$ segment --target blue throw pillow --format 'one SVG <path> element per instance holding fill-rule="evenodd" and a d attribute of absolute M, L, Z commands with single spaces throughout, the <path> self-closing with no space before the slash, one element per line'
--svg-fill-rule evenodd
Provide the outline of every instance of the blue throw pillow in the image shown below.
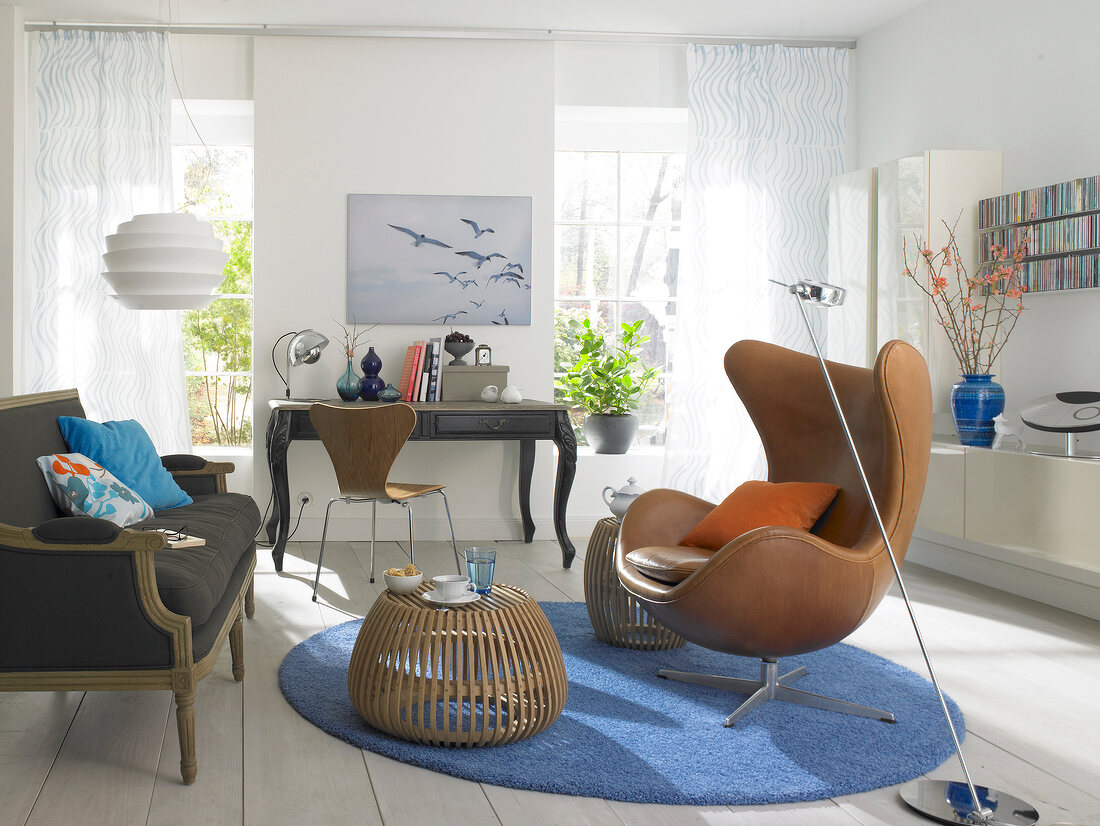
<path fill-rule="evenodd" d="M 163 510 L 191 504 L 193 500 L 181 489 L 163 465 L 150 438 L 144 428 L 135 420 L 115 421 L 100 423 L 77 417 L 62 416 L 57 419 L 61 431 L 71 451 L 80 453 L 105 468 L 156 510 Z"/>

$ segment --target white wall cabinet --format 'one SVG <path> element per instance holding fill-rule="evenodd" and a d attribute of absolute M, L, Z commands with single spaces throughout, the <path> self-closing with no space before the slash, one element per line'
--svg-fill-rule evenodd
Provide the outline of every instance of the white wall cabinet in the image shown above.
<path fill-rule="evenodd" d="M 1095 506 L 1100 489 L 1100 462 L 966 447 L 944 441 L 933 443 L 930 469 L 909 560 L 1100 620 L 1100 510 Z"/>

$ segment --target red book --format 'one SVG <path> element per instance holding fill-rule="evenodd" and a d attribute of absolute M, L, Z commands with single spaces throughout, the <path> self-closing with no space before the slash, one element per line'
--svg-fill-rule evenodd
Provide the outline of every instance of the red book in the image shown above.
<path fill-rule="evenodd" d="M 406 401 L 417 401 L 419 393 L 419 381 L 422 368 L 424 346 L 422 341 L 415 344 L 415 352 L 409 384 L 406 395 Z"/>
<path fill-rule="evenodd" d="M 400 397 L 404 399 L 408 391 L 415 353 L 415 345 L 408 345 L 405 360 L 403 365 L 399 387 Z"/>

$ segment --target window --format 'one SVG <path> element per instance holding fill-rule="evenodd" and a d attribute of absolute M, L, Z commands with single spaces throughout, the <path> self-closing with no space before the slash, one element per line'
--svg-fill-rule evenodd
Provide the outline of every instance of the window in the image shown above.
<path fill-rule="evenodd" d="M 174 205 L 210 222 L 230 253 L 216 300 L 206 308 L 184 312 L 183 327 L 188 406 L 193 444 L 202 446 L 251 447 L 252 441 L 252 389 L 253 289 L 252 266 L 253 194 L 253 152 L 249 134 L 243 130 L 220 129 L 223 111 L 240 107 L 239 102 L 225 102 L 227 106 L 218 108 L 217 101 L 188 102 L 191 117 L 196 120 L 206 146 L 197 141 L 193 130 L 189 137 L 177 138 L 173 149 Z M 174 115 L 174 125 L 187 116 L 180 106 Z"/>
<path fill-rule="evenodd" d="M 685 157 L 683 151 L 635 151 L 634 147 L 645 143 L 646 123 L 627 123 L 627 129 L 614 130 L 626 136 L 615 149 L 606 149 L 606 129 L 588 130 L 603 146 L 591 148 L 563 148 L 563 143 L 584 144 L 586 130 L 561 130 L 560 113 L 555 170 L 556 207 L 555 330 L 555 376 L 562 375 L 575 358 L 576 346 L 568 337 L 568 320 L 588 318 L 603 332 L 614 336 L 622 323 L 643 319 L 642 333 L 651 337 L 640 352 L 643 363 L 661 368 L 663 374 L 644 395 L 637 411 L 640 421 L 638 443 L 663 445 L 667 415 L 666 389 L 673 367 L 670 345 L 676 318 L 676 295 Z M 603 120 L 619 110 L 601 110 L 596 116 Z M 580 434 L 583 415 L 577 412 L 574 420 Z M 563 133 L 576 136 L 563 140 Z"/>

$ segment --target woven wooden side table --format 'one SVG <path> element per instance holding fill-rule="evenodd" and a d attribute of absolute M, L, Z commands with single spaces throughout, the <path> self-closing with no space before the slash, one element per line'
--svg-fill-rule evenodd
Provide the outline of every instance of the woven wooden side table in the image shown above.
<path fill-rule="evenodd" d="M 492 593 L 474 602 L 442 610 L 422 599 L 421 594 L 433 589 L 427 582 L 411 595 L 396 595 L 386 590 L 375 602 L 363 623 L 351 655 L 347 688 L 354 707 L 367 723 L 402 739 L 434 745 L 475 746 L 507 744 L 539 733 L 558 718 L 567 698 L 567 679 L 560 645 L 546 617 L 534 599 L 519 588 L 493 583 Z"/>
<path fill-rule="evenodd" d="M 683 646 L 686 640 L 654 620 L 620 583 L 615 570 L 614 560 L 620 524 L 615 518 L 605 518 L 598 522 L 589 540 L 584 561 L 584 590 L 586 607 L 597 638 L 614 646 L 632 649 L 651 650 L 666 650 Z"/>

